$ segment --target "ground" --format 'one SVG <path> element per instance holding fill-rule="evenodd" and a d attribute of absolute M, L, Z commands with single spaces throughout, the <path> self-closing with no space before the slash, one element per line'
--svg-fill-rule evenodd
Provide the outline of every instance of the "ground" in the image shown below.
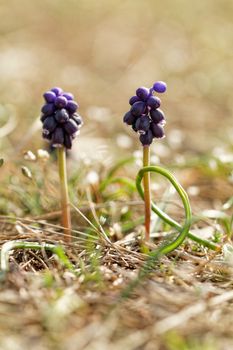
<path fill-rule="evenodd" d="M 119 185 L 119 180 L 122 166 L 108 170 L 118 181 L 112 181 L 104 173 L 103 181 L 109 180 L 108 187 L 101 193 L 101 183 L 94 187 L 87 187 L 89 202 L 79 208 L 73 207 L 72 213 L 74 229 L 74 236 L 72 244 L 63 243 L 63 234 L 56 222 L 60 216 L 59 210 L 33 217 L 28 214 L 24 218 L 5 215 L 0 216 L 1 228 L 1 242 L 3 246 L 9 241 L 36 242 L 62 245 L 68 261 L 61 255 L 57 255 L 45 249 L 39 250 L 27 249 L 26 245 L 10 250 L 9 263 L 9 272 L 2 271 L 0 296 L 2 317 L 1 326 L 1 348 L 6 349 L 34 348 L 41 349 L 53 348 L 58 349 L 117 349 L 121 347 L 128 349 L 230 349 L 232 328 L 232 275 L 233 271 L 230 244 L 230 237 L 232 221 L 230 216 L 231 204 L 228 200 L 228 183 L 223 176 L 218 178 L 222 186 L 221 196 L 225 198 L 225 209 L 202 210 L 203 216 L 193 226 L 193 231 L 203 237 L 216 242 L 221 251 L 211 251 L 189 240 L 177 250 L 157 260 L 143 278 L 138 275 L 148 259 L 141 239 L 143 230 L 143 206 L 135 190 L 129 190 L 129 183 Z M 195 176 L 199 179 L 202 193 L 209 192 L 203 199 L 198 195 L 193 204 L 194 209 L 206 202 L 212 203 L 212 192 L 216 193 L 216 186 L 220 186 L 210 174 L 207 183 L 203 185 L 202 170 L 194 169 Z M 153 251 L 169 228 L 153 216 L 153 227 L 157 227 L 147 248 Z M 160 205 L 165 205 L 167 212 L 181 220 L 183 214 L 178 200 L 166 194 L 166 198 L 160 200 Z M 22 174 L 26 181 L 30 195 L 24 199 L 25 206 L 30 205 L 36 184 Z M 162 192 L 163 184 L 158 180 L 157 192 Z M 98 204 L 89 201 L 96 198 L 98 192 Z M 49 165 L 55 171 L 57 163 L 53 163 Z M 179 170 L 181 179 L 183 171 L 187 172 L 186 168 Z M 107 232 L 111 240 L 107 240 L 103 232 Z M 129 160 L 124 162 L 123 169 L 127 168 Z M 32 169 L 38 166 L 38 162 L 31 164 Z M 53 199 L 45 204 L 54 206 Z M 45 197 L 43 185 L 41 197 Z M 17 204 L 17 192 L 14 199 Z M 227 164 L 223 168 L 227 172 Z M 115 210 L 115 215 L 109 214 Z"/>

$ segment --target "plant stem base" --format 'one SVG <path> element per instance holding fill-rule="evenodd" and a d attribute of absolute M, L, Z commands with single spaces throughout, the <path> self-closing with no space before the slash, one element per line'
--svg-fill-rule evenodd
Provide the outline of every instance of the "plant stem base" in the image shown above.
<path fill-rule="evenodd" d="M 143 177 L 144 189 L 144 193 L 145 213 L 145 240 L 149 242 L 150 236 L 150 232 L 151 212 L 151 203 L 150 184 L 150 173 L 146 172 Z M 151 146 L 147 145 L 143 147 L 143 167 L 146 167 L 150 165 L 150 147 Z"/>
<path fill-rule="evenodd" d="M 61 208 L 62 212 L 61 223 L 64 229 L 64 239 L 67 243 L 71 242 L 71 222 L 70 207 L 69 203 L 68 186 L 67 182 L 66 161 L 66 151 L 64 147 L 62 147 L 57 149 L 58 163 L 59 173 L 61 192 Z"/>

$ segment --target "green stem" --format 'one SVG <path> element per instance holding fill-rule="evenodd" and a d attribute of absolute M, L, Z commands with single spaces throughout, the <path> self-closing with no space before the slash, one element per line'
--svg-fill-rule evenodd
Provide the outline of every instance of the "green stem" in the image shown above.
<path fill-rule="evenodd" d="M 132 180 L 126 177 L 113 177 L 108 180 L 107 186 L 104 187 L 104 189 L 109 185 L 117 183 L 124 185 L 131 191 L 135 191 L 136 187 L 135 186 L 135 181 Z M 99 190 L 102 191 L 102 189 Z"/>
<path fill-rule="evenodd" d="M 58 163 L 59 173 L 60 182 L 61 196 L 61 208 L 62 212 L 61 223 L 64 229 L 64 238 L 66 242 L 71 242 L 71 222 L 70 207 L 69 203 L 68 186 L 67 180 L 66 163 L 66 152 L 64 147 L 60 147 L 62 148 L 57 148 Z"/>
<path fill-rule="evenodd" d="M 166 254 L 175 249 L 182 243 L 186 236 L 198 243 L 206 247 L 215 251 L 220 251 L 221 247 L 211 242 L 196 236 L 192 233 L 189 230 L 191 223 L 191 211 L 187 194 L 182 187 L 175 178 L 169 171 L 162 168 L 158 166 L 151 166 L 149 167 L 145 167 L 140 170 L 137 176 L 136 181 L 136 186 L 139 193 L 142 199 L 144 199 L 144 192 L 141 184 L 143 177 L 145 173 L 150 172 L 158 173 L 164 176 L 169 180 L 176 190 L 180 196 L 182 200 L 186 213 L 186 217 L 184 225 L 182 226 L 174 220 L 151 201 L 151 209 L 163 220 L 172 227 L 178 230 L 180 234 L 173 242 L 164 247 L 164 251 L 161 253 Z"/>
<path fill-rule="evenodd" d="M 11 250 L 18 249 L 28 249 L 39 250 L 44 249 L 52 252 L 57 255 L 61 263 L 67 268 L 71 270 L 73 270 L 73 266 L 64 252 L 61 246 L 57 246 L 52 244 L 44 243 L 33 242 L 17 241 L 9 241 L 2 245 L 0 255 L 0 270 L 4 272 L 10 271 L 9 270 L 9 253 Z"/>
<path fill-rule="evenodd" d="M 131 281 L 127 287 L 122 290 L 121 297 L 123 299 L 128 298 L 134 289 L 154 268 L 156 262 L 158 262 L 161 256 L 169 253 L 174 250 L 181 245 L 184 240 L 188 234 L 192 219 L 191 210 L 188 197 L 182 186 L 178 183 L 176 179 L 171 173 L 164 169 L 157 166 L 149 166 L 141 169 L 138 174 L 136 180 L 136 186 L 140 195 L 144 200 L 144 192 L 141 183 L 146 173 L 153 172 L 159 173 L 167 178 L 171 183 L 174 187 L 178 193 L 183 203 L 185 211 L 185 221 L 183 226 L 180 225 L 179 234 L 172 242 L 164 243 L 156 249 L 149 254 L 148 258 L 144 264 L 139 271 L 138 277 Z M 168 223 L 168 218 L 167 214 L 163 213 L 162 210 L 158 208 L 159 209 L 158 214 L 164 221 Z M 151 205 L 152 210 L 154 210 L 154 204 Z"/>
<path fill-rule="evenodd" d="M 185 211 L 185 221 L 183 226 L 179 225 L 176 221 L 171 218 L 152 202 L 151 203 L 151 207 L 154 212 L 163 220 L 172 227 L 176 228 L 178 230 L 179 234 L 172 242 L 164 243 L 156 249 L 150 253 L 148 258 L 141 268 L 137 277 L 126 286 L 121 293 L 120 298 L 124 300 L 124 299 L 129 297 L 132 292 L 137 286 L 154 268 L 156 262 L 158 262 L 161 256 L 169 253 L 174 250 L 181 245 L 185 238 L 188 237 L 197 242 L 211 249 L 216 251 L 220 250 L 220 247 L 210 242 L 197 237 L 191 233 L 189 231 L 191 225 L 192 219 L 191 209 L 188 197 L 185 191 L 172 174 L 168 171 L 160 167 L 156 166 L 148 166 L 141 169 L 138 174 L 136 180 L 136 186 L 139 193 L 142 199 L 144 199 L 144 192 L 141 183 L 146 173 L 152 172 L 160 174 L 167 178 L 174 187 L 178 193 L 183 203 Z"/>
<path fill-rule="evenodd" d="M 150 173 L 146 171 L 143 175 L 144 191 L 145 214 L 145 240 L 149 242 L 150 236 L 150 232 L 151 212 L 151 205 L 150 182 Z M 143 167 L 148 167 L 150 164 L 150 146 L 146 144 L 143 148 Z"/>
<path fill-rule="evenodd" d="M 118 169 L 119 169 L 125 165 L 130 163 L 134 162 L 135 158 L 133 157 L 132 157 L 125 159 L 121 160 L 115 165 L 111 168 L 107 174 L 107 175 L 104 180 L 100 183 L 99 190 L 100 192 L 104 191 L 106 187 L 110 184 L 111 184 L 113 176 L 114 176 Z"/>

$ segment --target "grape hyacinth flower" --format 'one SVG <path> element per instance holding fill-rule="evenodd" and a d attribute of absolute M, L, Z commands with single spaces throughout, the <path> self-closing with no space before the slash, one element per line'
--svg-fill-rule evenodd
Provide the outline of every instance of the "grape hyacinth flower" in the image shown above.
<path fill-rule="evenodd" d="M 53 147 L 59 148 L 64 147 L 67 149 L 71 149 L 73 140 L 79 132 L 81 127 L 83 123 L 81 116 L 77 113 L 78 105 L 74 100 L 74 96 L 70 93 L 63 92 L 61 88 L 55 87 L 49 91 L 45 92 L 43 96 L 45 100 L 45 104 L 43 106 L 41 110 L 42 114 L 41 117 L 41 121 L 43 125 L 43 129 L 42 134 L 43 138 L 49 141 Z"/>
<path fill-rule="evenodd" d="M 74 96 L 70 93 L 64 92 L 60 87 L 54 87 L 49 91 L 45 92 L 43 96 L 46 101 L 41 110 L 42 114 L 40 119 L 43 125 L 43 129 L 42 134 L 43 138 L 49 141 L 53 147 L 57 148 L 58 163 L 61 191 L 62 225 L 64 229 L 64 237 L 67 242 L 71 242 L 71 222 L 69 202 L 66 167 L 66 150 L 71 149 L 73 140 L 79 132 L 80 129 L 83 123 L 81 116 L 77 113 L 78 105 L 74 100 Z"/>
<path fill-rule="evenodd" d="M 130 110 L 126 113 L 123 119 L 124 122 L 132 127 L 132 129 L 140 135 L 139 138 L 143 146 L 150 145 L 154 138 L 161 138 L 165 137 L 164 130 L 165 121 L 165 117 L 163 111 L 159 108 L 161 104 L 161 101 L 159 97 L 154 95 L 154 92 L 161 93 L 166 92 L 166 85 L 163 81 L 158 81 L 149 89 L 145 87 L 141 87 L 136 90 L 136 94 L 130 98 L 129 103 L 131 106 Z"/>
<path fill-rule="evenodd" d="M 149 147 L 155 138 L 159 139 L 165 137 L 164 128 L 165 122 L 165 116 L 162 110 L 160 109 L 161 101 L 159 97 L 154 94 L 157 93 L 164 93 L 167 87 L 165 82 L 158 81 L 153 84 L 152 88 L 140 87 L 136 90 L 136 94 L 130 98 L 129 103 L 131 106 L 130 110 L 125 114 L 123 120 L 126 124 L 131 126 L 133 130 L 139 134 L 139 139 L 143 147 L 143 166 L 146 167 L 150 165 L 150 149 Z M 148 171 L 143 177 L 144 187 L 145 215 L 145 236 L 146 240 L 149 240 L 150 234 L 151 200 L 150 191 L 150 175 Z"/>

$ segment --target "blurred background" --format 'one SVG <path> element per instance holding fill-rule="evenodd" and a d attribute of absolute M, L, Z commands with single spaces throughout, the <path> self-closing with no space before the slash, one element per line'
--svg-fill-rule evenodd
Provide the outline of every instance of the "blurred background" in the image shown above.
<path fill-rule="evenodd" d="M 233 100 L 231 95 L 233 63 L 232 57 L 233 27 L 233 2 L 229 0 L 211 0 L 190 2 L 183 0 L 145 1 L 121 0 L 43 0 L 39 1 L 21 0 L 0 1 L 0 127 L 0 152 L 6 156 L 30 148 L 43 147 L 38 120 L 42 103 L 42 93 L 54 86 L 61 86 L 64 90 L 73 92 L 80 105 L 80 113 L 86 122 L 76 143 L 75 154 L 85 152 L 93 153 L 93 147 L 106 157 L 106 153 L 117 156 L 127 154 L 139 147 L 138 136 L 122 123 L 122 117 L 129 108 L 128 100 L 139 86 L 151 86 L 155 80 L 167 81 L 168 88 L 167 93 L 162 96 L 162 107 L 167 117 L 166 140 L 158 141 L 155 147 L 163 154 L 175 148 L 183 152 L 200 153 L 215 149 L 220 153 L 219 147 L 232 143 L 232 120 Z"/>

